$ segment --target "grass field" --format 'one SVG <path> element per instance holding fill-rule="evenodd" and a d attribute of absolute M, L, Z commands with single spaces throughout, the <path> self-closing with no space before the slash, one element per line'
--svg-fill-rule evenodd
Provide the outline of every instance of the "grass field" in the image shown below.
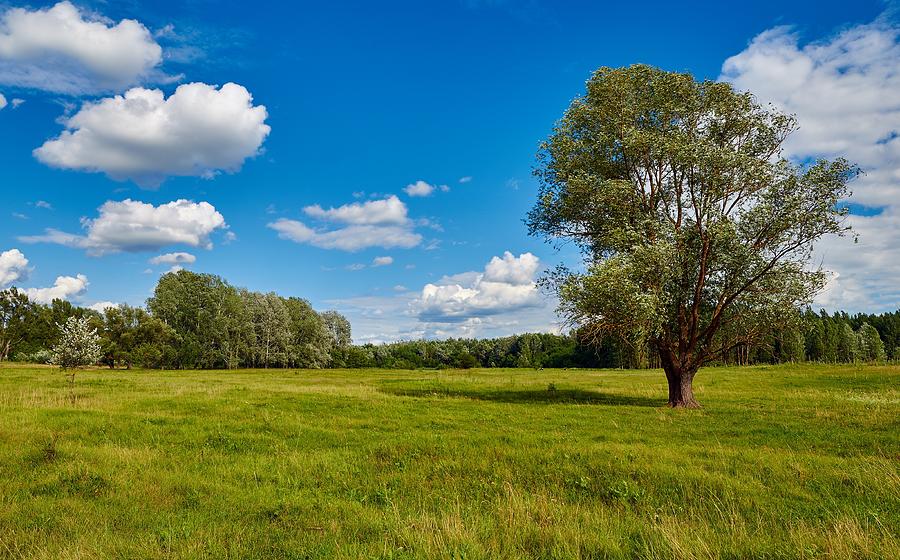
<path fill-rule="evenodd" d="M 695 388 L 703 410 L 670 410 L 662 406 L 667 391 L 659 371 L 495 370 L 449 371 L 92 371 L 79 373 L 73 404 L 63 375 L 55 369 L 6 365 L 0 367 L 0 558 L 341 558 L 900 558 L 900 367 L 790 366 L 710 369 L 700 372 Z"/>

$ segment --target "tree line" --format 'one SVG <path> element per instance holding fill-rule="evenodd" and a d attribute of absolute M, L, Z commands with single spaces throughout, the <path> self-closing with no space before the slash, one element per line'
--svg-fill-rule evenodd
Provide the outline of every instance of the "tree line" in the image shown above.
<path fill-rule="evenodd" d="M 352 345 L 350 322 L 336 311 L 316 312 L 306 300 L 237 288 L 218 276 L 181 270 L 163 275 L 146 307 L 118 306 L 98 312 L 55 299 L 49 306 L 32 301 L 15 287 L 0 292 L 0 360 L 46 363 L 52 358 L 50 350 L 58 341 L 61 327 L 70 317 L 87 318 L 100 337 L 100 363 L 112 367 L 179 368 L 329 368 L 460 368 L 483 367 L 637 368 L 661 366 L 649 346 L 624 343 L 634 337 L 591 339 L 576 330 L 568 334 L 530 333 L 491 339 L 414 340 L 378 345 Z M 763 333 L 752 343 L 738 346 L 720 360 L 721 364 L 746 364 L 800 362 L 842 363 L 900 361 L 900 312 L 877 314 L 817 313 L 809 309 L 797 311 L 793 321 Z"/>
<path fill-rule="evenodd" d="M 657 357 L 648 344 L 636 345 L 623 342 L 633 337 L 620 338 L 609 336 L 596 340 L 576 330 L 566 335 L 529 333 L 494 339 L 461 339 L 409 341 L 380 345 L 349 346 L 341 354 L 345 367 L 396 368 L 488 367 L 565 368 L 661 368 Z M 771 329 L 758 337 L 754 343 L 741 345 L 718 361 L 718 365 L 770 364 L 796 362 L 845 363 L 900 361 L 900 311 L 891 313 L 849 315 L 842 311 L 831 315 L 824 311 L 817 313 L 807 309 L 796 313 L 794 319 L 785 326 Z"/>

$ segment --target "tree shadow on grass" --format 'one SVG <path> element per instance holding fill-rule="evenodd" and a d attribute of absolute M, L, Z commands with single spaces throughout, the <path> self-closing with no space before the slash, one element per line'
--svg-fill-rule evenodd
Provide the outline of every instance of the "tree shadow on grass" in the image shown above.
<path fill-rule="evenodd" d="M 544 390 L 540 389 L 523 390 L 494 389 L 470 390 L 443 388 L 388 388 L 382 387 L 377 390 L 383 394 L 419 398 L 461 398 L 484 401 L 518 404 L 568 404 L 622 406 L 661 407 L 666 403 L 660 399 L 603 393 L 589 390 L 573 389 Z"/>

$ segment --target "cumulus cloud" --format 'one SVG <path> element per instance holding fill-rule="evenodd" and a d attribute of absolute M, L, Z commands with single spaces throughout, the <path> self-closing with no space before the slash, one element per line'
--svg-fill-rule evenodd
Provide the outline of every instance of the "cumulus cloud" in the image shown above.
<path fill-rule="evenodd" d="M 148 260 L 148 262 L 155 265 L 164 264 L 172 265 L 193 264 L 196 260 L 196 256 L 186 252 L 176 252 L 172 253 L 168 253 L 159 255 Z"/>
<path fill-rule="evenodd" d="M 450 191 L 448 185 L 432 185 L 422 180 L 419 180 L 414 183 L 408 185 L 403 189 L 409 197 L 426 197 L 431 195 L 436 190 L 440 190 L 444 192 Z"/>
<path fill-rule="evenodd" d="M 140 186 L 155 188 L 168 176 L 193 176 L 211 178 L 221 171 L 232 172 L 239 170 L 245 160 L 258 154 L 262 144 L 272 128 L 265 123 L 268 114 L 264 105 L 253 106 L 251 93 L 239 84 L 227 83 L 220 88 L 202 83 L 181 84 L 168 99 L 159 89 L 132 88 L 124 94 L 94 102 L 85 103 L 79 111 L 64 121 L 66 129 L 57 137 L 47 141 L 33 152 L 35 157 L 43 163 L 56 168 L 104 173 L 114 180 L 132 180 Z"/>
<path fill-rule="evenodd" d="M 894 287 L 900 261 L 900 228 L 896 226 L 900 213 L 900 86 L 900 26 L 887 15 L 872 23 L 852 27 L 826 39 L 802 44 L 798 33 L 788 27 L 777 27 L 758 34 L 744 51 L 726 60 L 722 69 L 722 77 L 740 89 L 752 91 L 760 99 L 797 116 L 801 128 L 785 143 L 786 155 L 796 159 L 845 157 L 861 166 L 866 174 L 853 183 L 852 202 L 869 208 L 850 217 L 850 222 L 860 235 L 858 245 L 846 239 L 827 239 L 817 248 L 817 256 L 825 267 L 837 273 L 826 292 L 816 302 L 831 308 L 842 308 L 852 311 L 883 311 L 895 309 L 900 305 L 900 292 Z"/>
<path fill-rule="evenodd" d="M 84 293 L 89 283 L 87 277 L 82 274 L 78 274 L 74 277 L 70 276 L 58 276 L 55 281 L 53 287 L 41 288 L 29 288 L 24 290 L 25 294 L 33 301 L 40 303 L 47 304 L 51 303 L 54 299 L 66 300 Z"/>
<path fill-rule="evenodd" d="M 0 94 L 0 110 L 1 110 L 7 106 L 7 100 L 3 94 Z"/>
<path fill-rule="evenodd" d="M 117 306 L 121 305 L 115 302 L 107 301 L 100 301 L 87 306 L 87 308 L 95 311 L 100 313 L 104 313 L 107 309 L 119 307 Z"/>
<path fill-rule="evenodd" d="M 483 279 L 488 282 L 503 283 L 514 285 L 529 285 L 533 283 L 540 264 L 539 259 L 531 253 L 525 253 L 517 257 L 506 251 L 502 258 L 494 256 L 485 268 Z"/>
<path fill-rule="evenodd" d="M 99 208 L 99 216 L 93 219 L 82 219 L 82 225 L 87 234 L 78 235 L 48 228 L 44 235 L 19 237 L 21 241 L 28 243 L 44 242 L 85 249 L 93 256 L 124 251 L 131 252 L 156 251 L 166 246 L 180 244 L 209 249 L 213 246 L 209 236 L 217 230 L 228 228 L 224 218 L 208 201 L 198 203 L 182 199 L 157 206 L 147 203 L 127 199 L 119 202 L 108 201 Z"/>
<path fill-rule="evenodd" d="M 0 14 L 0 83 L 14 86 L 67 94 L 97 93 L 122 89 L 146 79 L 163 80 L 169 79 L 155 68 L 162 62 L 162 49 L 147 28 L 138 21 L 125 19 L 116 24 L 101 16 L 80 10 L 67 0 L 48 8 L 32 10 L 25 8 L 11 8 Z"/>
<path fill-rule="evenodd" d="M 426 284 L 412 306 L 420 320 L 435 323 L 455 323 L 469 320 L 475 317 L 495 315 L 527 307 L 543 305 L 535 280 L 540 264 L 539 258 L 530 253 L 523 253 L 517 257 L 508 251 L 501 257 L 493 257 L 482 272 L 468 272 L 446 277 L 436 284 Z"/>
<path fill-rule="evenodd" d="M 472 176 L 462 176 L 458 181 L 459 183 L 464 184 L 471 182 L 473 178 Z"/>
<path fill-rule="evenodd" d="M 7 287 L 18 281 L 26 279 L 28 274 L 28 260 L 22 252 L 17 249 L 11 249 L 0 253 L 0 289 Z"/>
<path fill-rule="evenodd" d="M 266 226 L 277 231 L 280 238 L 325 249 L 335 249 L 353 252 L 370 247 L 393 248 L 410 248 L 419 245 L 423 237 L 414 231 L 415 224 L 407 215 L 407 206 L 394 195 L 384 199 L 353 203 L 334 208 L 324 209 L 318 205 L 307 206 L 303 212 L 310 217 L 337 225 L 332 229 L 325 227 L 315 229 L 300 221 L 282 218 Z"/>
<path fill-rule="evenodd" d="M 353 203 L 334 208 L 324 209 L 319 205 L 312 205 L 304 208 L 304 213 L 311 217 L 324 220 L 356 225 L 403 225 L 408 221 L 406 205 L 395 196 L 391 196 L 381 200 L 374 200 L 361 203 Z"/>

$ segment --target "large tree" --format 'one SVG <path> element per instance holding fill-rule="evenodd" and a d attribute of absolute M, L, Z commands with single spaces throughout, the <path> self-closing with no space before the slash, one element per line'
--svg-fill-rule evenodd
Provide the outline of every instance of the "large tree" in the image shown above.
<path fill-rule="evenodd" d="M 329 365 L 333 343 L 331 335 L 322 316 L 315 311 L 307 300 L 295 297 L 290 297 L 284 301 L 290 317 L 291 349 L 289 362 L 291 366 L 307 368 L 323 368 Z"/>
<path fill-rule="evenodd" d="M 538 202 L 526 218 L 531 233 L 559 241 L 572 240 L 583 252 L 587 266 L 583 273 L 560 268 L 546 279 L 558 292 L 561 313 L 582 332 L 599 338 L 613 333 L 634 346 L 649 346 L 658 356 L 668 381 L 671 407 L 697 407 L 692 383 L 698 368 L 753 340 L 764 330 L 796 316 L 797 306 L 809 300 L 824 285 L 825 273 L 810 266 L 812 244 L 825 235 L 846 233 L 840 201 L 849 196 L 848 183 L 858 171 L 844 160 L 794 163 L 782 157 L 782 143 L 798 125 L 793 117 L 759 104 L 750 93 L 736 92 L 730 84 L 696 80 L 690 75 L 639 65 L 619 69 L 601 68 L 588 81 L 586 94 L 574 100 L 541 148 L 536 174 L 541 184 Z"/>
<path fill-rule="evenodd" d="M 151 298 L 147 299 L 147 307 L 151 314 L 173 329 L 179 338 L 177 361 L 180 366 L 210 368 L 224 367 L 231 368 L 240 365 L 240 357 L 245 353 L 253 334 L 253 322 L 237 290 L 223 279 L 215 275 L 195 273 L 185 270 L 164 274 L 160 279 Z"/>
<path fill-rule="evenodd" d="M 255 336 L 251 349 L 251 355 L 252 365 L 257 366 L 261 365 L 265 368 L 271 366 L 282 367 L 288 363 L 290 354 L 291 336 L 291 318 L 284 300 L 275 293 L 263 293 L 241 290 L 240 293 L 251 318 Z"/>

